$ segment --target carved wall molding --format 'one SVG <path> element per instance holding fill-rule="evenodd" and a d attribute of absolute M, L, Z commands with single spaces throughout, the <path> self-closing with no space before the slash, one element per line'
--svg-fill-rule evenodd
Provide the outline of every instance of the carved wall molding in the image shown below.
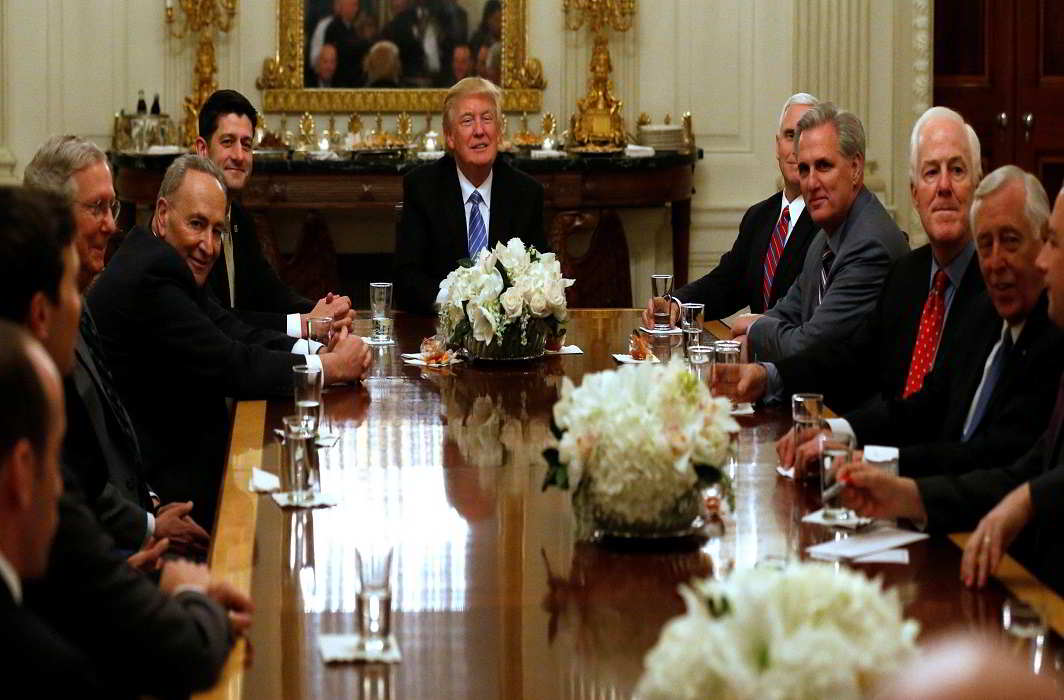
<path fill-rule="evenodd" d="M 855 113 L 865 122 L 869 115 L 869 72 L 870 0 L 809 0 L 796 3 L 796 17 L 795 36 L 803 39 L 795 42 L 794 85 L 796 90 L 806 91 Z"/>
<path fill-rule="evenodd" d="M 917 118 L 930 107 L 932 95 L 932 45 L 931 28 L 932 14 L 930 0 L 912 0 L 911 4 L 912 68 L 912 114 Z"/>

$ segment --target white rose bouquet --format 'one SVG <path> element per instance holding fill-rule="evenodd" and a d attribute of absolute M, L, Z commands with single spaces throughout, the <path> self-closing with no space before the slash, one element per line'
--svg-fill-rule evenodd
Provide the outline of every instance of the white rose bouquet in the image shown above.
<path fill-rule="evenodd" d="M 702 511 L 701 488 L 719 483 L 727 502 L 733 506 L 730 480 L 720 469 L 732 453 L 732 434 L 740 429 L 730 414 L 730 401 L 711 397 L 706 386 L 689 373 L 680 361 L 663 365 L 643 364 L 587 375 L 578 389 L 567 377 L 563 379 L 560 400 L 554 405 L 552 429 L 559 444 L 543 452 L 549 468 L 543 487 L 575 488 L 572 502 L 579 515 L 588 515 L 601 531 L 639 535 L 665 534 L 687 528 Z"/>
<path fill-rule="evenodd" d="M 783 570 L 749 569 L 735 572 L 723 582 L 707 579 L 679 586 L 688 610 L 665 625 L 658 641 L 645 657 L 645 669 L 635 696 L 645 700 L 717 698 L 782 700 L 824 698 L 846 700 L 870 697 L 878 685 L 914 652 L 919 623 L 904 619 L 896 590 L 884 591 L 879 580 L 871 581 L 859 572 L 812 563 L 792 565 Z"/>
<path fill-rule="evenodd" d="M 526 248 L 518 238 L 513 238 L 504 246 L 499 242 L 491 252 L 483 248 L 474 260 L 465 260 L 441 282 L 438 297 L 440 330 L 452 348 L 464 347 L 475 357 L 488 357 L 498 359 L 542 356 L 547 336 L 563 336 L 568 318 L 565 291 L 574 281 L 562 277 L 560 264 L 553 253 L 540 253 L 533 247 Z"/>

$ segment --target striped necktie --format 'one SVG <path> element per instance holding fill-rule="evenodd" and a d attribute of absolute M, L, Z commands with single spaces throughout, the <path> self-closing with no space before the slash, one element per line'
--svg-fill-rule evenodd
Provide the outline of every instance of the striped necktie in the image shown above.
<path fill-rule="evenodd" d="M 774 276 L 785 245 L 790 218 L 789 205 L 784 207 L 771 239 L 764 261 L 763 286 L 762 290 L 765 310 L 769 309 Z"/>
<path fill-rule="evenodd" d="M 479 251 L 487 247 L 488 239 L 483 219 L 479 207 L 483 200 L 478 190 L 474 190 L 467 201 L 471 204 L 469 219 L 468 238 L 467 236 L 469 257 L 474 260 Z"/>
<path fill-rule="evenodd" d="M 818 286 L 818 305 L 821 303 L 828 287 L 828 278 L 829 272 L 833 264 L 835 258 L 835 254 L 825 240 L 825 245 L 822 256 L 819 285 Z"/>
<path fill-rule="evenodd" d="M 967 442 L 974 434 L 984 417 L 991 397 L 1013 347 L 1012 332 L 1006 327 L 1002 339 L 995 347 L 996 353 L 984 373 L 983 378 L 978 388 L 973 407 L 970 412 L 962 434 L 962 441 Z"/>

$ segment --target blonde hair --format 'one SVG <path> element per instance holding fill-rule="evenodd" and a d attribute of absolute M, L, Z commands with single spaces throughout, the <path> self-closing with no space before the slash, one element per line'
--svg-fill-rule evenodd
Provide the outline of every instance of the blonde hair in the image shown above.
<path fill-rule="evenodd" d="M 398 84 L 401 70 L 400 51 L 397 45 L 390 41 L 383 40 L 375 42 L 363 59 L 363 69 L 367 75 L 366 80 L 368 86 L 382 79 L 388 79 Z"/>
<path fill-rule="evenodd" d="M 449 89 L 444 100 L 443 111 L 443 124 L 445 133 L 451 131 L 453 116 L 452 112 L 456 109 L 458 102 L 463 98 L 475 95 L 482 95 L 487 96 L 492 100 L 497 123 L 501 121 L 502 94 L 500 89 L 492 82 L 480 77 L 468 77 L 461 80 Z"/>

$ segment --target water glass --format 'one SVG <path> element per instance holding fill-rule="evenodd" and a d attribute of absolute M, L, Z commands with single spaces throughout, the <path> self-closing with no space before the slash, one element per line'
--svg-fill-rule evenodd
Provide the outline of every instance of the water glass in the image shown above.
<path fill-rule="evenodd" d="M 388 540 L 375 540 L 362 543 L 356 548 L 356 565 L 360 586 L 356 604 L 358 630 L 362 643 L 367 651 L 376 652 L 383 650 L 391 633 L 392 600 L 391 579 L 394 545 Z"/>
<path fill-rule="evenodd" d="M 687 347 L 688 358 L 691 370 L 698 381 L 703 384 L 708 383 L 711 371 L 714 353 L 714 349 L 712 346 L 698 344 Z"/>
<path fill-rule="evenodd" d="M 307 339 L 320 343 L 324 346 L 328 347 L 332 333 L 332 327 L 334 320 L 332 317 L 311 317 L 307 319 Z"/>
<path fill-rule="evenodd" d="M 816 437 L 821 468 L 821 496 L 823 511 L 823 519 L 827 521 L 840 521 L 851 520 L 857 517 L 855 513 L 842 505 L 843 484 L 837 480 L 838 469 L 844 464 L 852 461 L 854 445 L 853 436 L 848 434 L 821 434 Z"/>
<path fill-rule="evenodd" d="M 739 364 L 741 353 L 741 342 L 732 340 L 719 340 L 714 343 L 714 362 L 718 364 Z"/>
<path fill-rule="evenodd" d="M 284 428 L 281 444 L 282 448 L 281 463 L 281 494 L 287 505 L 297 506 L 312 500 L 319 487 L 319 471 L 316 435 L 310 431 L 304 417 L 299 415 L 283 417 Z"/>
<path fill-rule="evenodd" d="M 377 345 L 384 345 L 393 343 L 392 335 L 393 323 L 391 316 L 392 290 L 393 284 L 389 282 L 370 282 L 370 299 L 372 322 L 372 334 L 368 342 Z"/>
<path fill-rule="evenodd" d="M 689 355 L 686 350 L 692 345 L 702 344 L 703 320 L 703 316 L 704 304 L 698 303 L 681 303 L 681 326 L 684 336 L 684 341 L 685 355 Z"/>
<path fill-rule="evenodd" d="M 1033 672 L 1037 674 L 1042 670 L 1046 637 L 1049 630 L 1048 625 L 1044 617 L 1036 607 L 1024 601 L 1012 598 L 1006 601 L 1002 608 L 1002 628 L 1009 634 L 1015 637 L 1029 641 L 1030 647 L 1030 661 Z"/>
<path fill-rule="evenodd" d="M 307 429 L 313 434 L 317 434 L 322 418 L 322 373 L 319 368 L 306 365 L 297 365 L 293 367 L 294 399 L 297 413 L 303 420 Z"/>
<path fill-rule="evenodd" d="M 821 422 L 823 411 L 823 395 L 815 393 L 794 393 L 792 397 L 792 416 L 794 424 L 794 430 L 796 438 L 804 431 L 821 427 Z"/>
<path fill-rule="evenodd" d="M 653 274 L 651 278 L 653 319 L 653 330 L 662 331 L 670 330 L 672 326 L 671 321 L 671 311 L 673 284 L 673 276 L 669 274 Z"/>

